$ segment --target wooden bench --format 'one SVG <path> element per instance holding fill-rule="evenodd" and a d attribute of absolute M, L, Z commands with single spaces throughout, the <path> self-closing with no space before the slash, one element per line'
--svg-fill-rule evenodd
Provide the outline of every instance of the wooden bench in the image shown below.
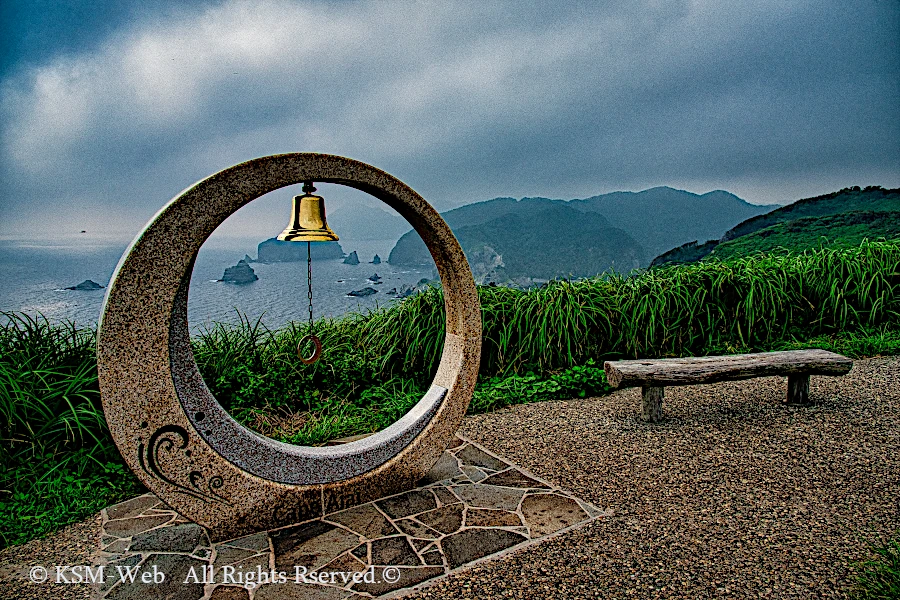
<path fill-rule="evenodd" d="M 737 380 L 776 375 L 788 375 L 787 404 L 808 404 L 809 375 L 839 376 L 850 372 L 853 360 L 832 352 L 814 349 L 737 355 L 617 361 L 603 363 L 609 384 L 614 388 L 642 387 L 642 416 L 645 421 L 658 423 L 662 418 L 662 403 L 665 386 L 701 384 L 730 380 Z"/>

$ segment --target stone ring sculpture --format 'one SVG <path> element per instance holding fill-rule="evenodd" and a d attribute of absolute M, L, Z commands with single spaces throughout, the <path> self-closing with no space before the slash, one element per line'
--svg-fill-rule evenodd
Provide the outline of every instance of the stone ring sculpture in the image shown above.
<path fill-rule="evenodd" d="M 150 490 L 182 515 L 206 527 L 217 540 L 307 520 L 410 488 L 436 463 L 462 421 L 473 393 L 479 365 L 481 346 L 481 312 L 473 277 L 458 241 L 434 208 L 403 182 L 368 164 L 338 156 L 308 153 L 291 153 L 254 159 L 220 171 L 190 187 L 166 205 L 139 234 L 123 256 L 108 287 L 98 331 L 97 350 L 98 372 L 103 408 L 111 435 L 127 464 Z M 404 416 L 389 427 L 364 439 L 333 447 L 298 447 L 262 437 L 241 425 L 228 415 L 204 384 L 191 350 L 187 317 L 188 289 L 194 261 L 202 244 L 225 219 L 246 204 L 268 192 L 305 181 L 342 184 L 372 194 L 402 215 L 421 236 L 435 261 L 445 296 L 446 322 L 443 354 L 428 393 Z"/>

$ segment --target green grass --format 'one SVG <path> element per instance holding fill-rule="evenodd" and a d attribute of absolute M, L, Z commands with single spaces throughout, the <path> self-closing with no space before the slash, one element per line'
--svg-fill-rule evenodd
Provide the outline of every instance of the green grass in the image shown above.
<path fill-rule="evenodd" d="M 529 291 L 498 287 L 479 287 L 485 329 L 480 377 L 469 411 L 482 413 L 516 403 L 598 395 L 609 390 L 601 366 L 604 359 L 731 353 L 822 346 L 855 357 L 899 353 L 900 341 L 900 244 L 865 242 L 849 250 L 824 248 L 799 254 L 765 255 L 652 269 L 627 277 L 617 275 L 576 281 L 556 281 Z M 309 326 L 295 323 L 274 332 L 245 319 L 235 325 L 216 324 L 198 333 L 192 341 L 197 364 L 211 392 L 236 419 L 267 436 L 302 445 L 316 445 L 338 437 L 376 431 L 397 420 L 419 399 L 430 382 L 442 351 L 445 303 L 440 288 L 430 288 L 388 308 L 314 324 L 325 346 L 322 361 L 308 367 L 296 358 L 296 345 Z M 0 544 L 17 544 L 89 515 L 106 505 L 139 492 L 140 484 L 125 468 L 108 435 L 99 402 L 94 350 L 95 332 L 16 314 L 6 314 L 0 329 Z"/>
<path fill-rule="evenodd" d="M 749 352 L 812 349 L 823 349 L 838 353 L 854 359 L 896 355 L 900 354 L 900 330 L 887 328 L 874 328 L 855 331 L 825 334 L 807 338 L 794 338 L 779 340 L 765 346 L 753 348 L 745 345 L 728 342 L 708 347 L 704 354 L 713 355 L 751 353 Z"/>
<path fill-rule="evenodd" d="M 0 329 L 0 546 L 25 542 L 92 514 L 110 504 L 134 495 L 143 488 L 122 462 L 108 434 L 100 405 L 94 349 L 94 331 L 77 329 L 71 324 L 52 325 L 42 318 L 32 318 L 25 315 L 4 313 L 7 324 Z"/>
<path fill-rule="evenodd" d="M 857 579 L 857 585 L 854 596 L 860 600 L 895 600 L 900 597 L 900 538 L 896 538 L 888 542 L 885 546 L 873 548 L 874 558 L 859 565 L 862 569 Z"/>
<path fill-rule="evenodd" d="M 19 544 L 48 534 L 68 524 L 80 521 L 108 506 L 143 493 L 143 487 L 118 456 L 110 458 L 109 462 L 86 468 L 76 466 L 78 460 L 86 458 L 83 451 L 38 457 L 32 464 L 5 465 L 0 473 L 2 489 L 0 504 L 0 547 Z M 86 459 L 92 464 L 96 457 Z"/>

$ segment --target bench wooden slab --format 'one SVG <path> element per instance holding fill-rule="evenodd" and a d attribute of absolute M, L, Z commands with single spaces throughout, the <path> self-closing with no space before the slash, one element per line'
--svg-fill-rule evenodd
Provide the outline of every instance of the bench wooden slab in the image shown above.
<path fill-rule="evenodd" d="M 662 414 L 662 402 L 665 386 L 701 384 L 776 375 L 788 375 L 787 404 L 804 404 L 808 403 L 809 375 L 823 375 L 836 376 L 843 375 L 851 370 L 854 361 L 841 355 L 823 350 L 813 349 L 736 355 L 679 358 L 665 359 L 648 359 L 605 362 L 604 367 L 610 385 L 615 388 L 643 387 L 643 419 L 652 422 L 660 421 Z"/>

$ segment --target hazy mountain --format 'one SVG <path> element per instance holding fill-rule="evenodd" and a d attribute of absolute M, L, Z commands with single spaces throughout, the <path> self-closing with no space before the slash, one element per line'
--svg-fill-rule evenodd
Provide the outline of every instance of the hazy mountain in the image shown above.
<path fill-rule="evenodd" d="M 719 239 L 729 229 L 749 218 L 767 213 L 779 205 L 753 205 L 728 192 L 719 190 L 700 195 L 667 187 L 657 187 L 640 192 L 616 192 L 571 202 L 584 210 L 601 212 L 613 226 L 623 229 L 634 237 L 646 250 L 648 257 L 652 257 L 674 247 L 693 240 Z"/>
<path fill-rule="evenodd" d="M 520 201 L 510 198 L 498 198 L 491 200 L 470 204 L 442 213 L 444 219 L 458 237 L 462 227 L 483 225 L 512 213 L 533 214 L 556 203 L 563 204 L 563 202 L 546 199 L 533 199 L 525 198 Z M 389 256 L 388 263 L 395 265 L 417 265 L 430 264 L 432 259 L 424 243 L 415 231 L 408 230 L 396 243 Z M 492 230 L 503 229 L 497 224 L 493 224 Z M 461 242 L 464 251 L 468 253 L 469 249 Z"/>
<path fill-rule="evenodd" d="M 362 204 L 356 204 L 351 207 L 342 207 L 327 215 L 328 225 L 335 231 L 342 240 L 350 241 L 361 240 L 380 240 L 397 239 L 411 228 L 408 222 L 395 212 L 372 207 Z"/>
<path fill-rule="evenodd" d="M 581 277 L 595 275 L 612 268 L 623 272 L 639 267 L 646 258 L 644 249 L 626 232 L 613 227 L 600 213 L 585 213 L 562 201 L 539 198 L 528 198 L 518 201 L 508 197 L 470 205 L 449 211 L 444 216 L 465 251 L 477 280 L 501 282 L 526 277 L 544 279 L 559 277 Z M 390 255 L 389 262 L 396 265 L 429 264 L 432 259 L 420 237 L 410 231 L 398 241 Z"/>
<path fill-rule="evenodd" d="M 482 283 L 532 278 L 545 279 L 594 276 L 609 270 L 624 272 L 640 267 L 645 260 L 644 249 L 627 233 L 613 226 L 600 214 L 585 214 L 565 204 L 552 203 L 545 206 L 536 203 L 521 210 L 503 215 L 487 222 L 458 227 L 454 231 L 466 253 L 476 278 Z M 565 231 L 564 240 L 559 234 Z"/>
<path fill-rule="evenodd" d="M 769 211 L 775 207 L 752 205 L 727 192 L 717 191 L 700 195 L 661 186 L 641 192 L 619 192 L 570 201 L 542 198 L 498 198 L 453 209 L 442 214 L 459 239 L 471 262 L 487 268 L 498 259 L 482 253 L 487 246 L 501 256 L 507 273 L 513 279 L 521 274 L 533 277 L 578 276 L 593 275 L 612 267 L 621 272 L 648 265 L 651 257 L 675 245 L 703 237 L 717 238 L 743 219 Z M 418 235 L 409 230 L 396 244 L 389 257 L 389 263 L 397 265 L 429 264 L 432 260 Z M 475 261 L 470 255 L 476 251 L 480 253 Z"/>

